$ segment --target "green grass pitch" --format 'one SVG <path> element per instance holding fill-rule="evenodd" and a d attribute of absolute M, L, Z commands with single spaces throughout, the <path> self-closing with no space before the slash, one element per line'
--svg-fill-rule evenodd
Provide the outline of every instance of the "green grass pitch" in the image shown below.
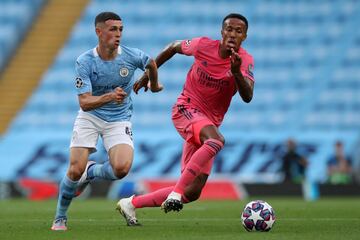
<path fill-rule="evenodd" d="M 79 240 L 84 239 L 88 240 L 119 239 L 173 240 L 212 239 L 220 240 L 243 239 L 272 239 L 276 240 L 311 239 L 319 240 L 360 239 L 360 198 L 323 198 L 315 202 L 307 202 L 299 198 L 267 198 L 255 197 L 255 198 L 238 201 L 201 201 L 185 205 L 181 212 L 164 214 L 159 208 L 138 209 L 137 213 L 138 219 L 144 225 L 140 227 L 127 227 L 124 220 L 115 209 L 115 202 L 103 199 L 75 200 L 70 207 L 68 224 L 69 230 L 65 232 L 54 232 L 50 230 L 56 204 L 55 200 L 49 201 L 32 202 L 23 199 L 19 200 L 6 200 L 0 201 L 0 240 L 51 239 L 72 239 Z M 270 232 L 259 233 L 255 232 L 247 233 L 240 223 L 240 211 L 249 200 L 263 199 L 272 205 L 276 212 L 277 220 L 273 228 Z"/>

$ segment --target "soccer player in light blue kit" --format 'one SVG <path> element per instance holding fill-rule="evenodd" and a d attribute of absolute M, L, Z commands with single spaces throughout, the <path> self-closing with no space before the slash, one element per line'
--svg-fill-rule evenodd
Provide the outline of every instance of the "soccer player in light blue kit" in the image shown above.
<path fill-rule="evenodd" d="M 129 171 L 133 160 L 133 144 L 130 118 L 132 114 L 132 100 L 130 96 L 134 82 L 134 71 L 139 68 L 147 73 L 150 80 L 149 87 L 152 92 L 162 91 L 162 85 L 158 83 L 157 67 L 155 61 L 142 51 L 135 48 L 130 48 L 120 44 L 123 28 L 122 20 L 117 14 L 110 12 L 103 12 L 95 17 L 95 30 L 98 37 L 98 46 L 80 55 L 76 62 L 76 72 L 75 85 L 78 95 L 80 110 L 74 124 L 73 132 L 70 147 L 70 163 L 66 174 L 60 183 L 58 200 L 55 218 L 51 230 L 67 230 L 67 211 L 72 200 L 76 196 L 83 190 L 92 179 L 97 178 L 116 180 L 125 177 Z M 88 160 L 89 155 L 95 151 L 99 135 L 102 137 L 104 145 L 110 159 L 102 165 Z"/>

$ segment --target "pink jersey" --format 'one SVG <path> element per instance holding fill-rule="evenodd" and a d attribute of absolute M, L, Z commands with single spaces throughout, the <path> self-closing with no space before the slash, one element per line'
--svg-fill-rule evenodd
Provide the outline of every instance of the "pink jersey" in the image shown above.
<path fill-rule="evenodd" d="M 191 39 L 182 41 L 182 50 L 185 55 L 194 56 L 195 60 L 187 75 L 187 77 L 182 94 L 178 98 L 178 104 L 189 103 L 204 113 L 215 125 L 220 126 L 227 111 L 233 96 L 237 91 L 236 89 L 235 80 L 231 72 L 230 67 L 231 67 L 230 58 L 224 59 L 221 58 L 218 53 L 220 44 L 220 40 L 213 40 L 205 37 Z M 242 61 L 240 69 L 244 77 L 246 77 L 254 81 L 253 72 L 254 62 L 253 57 L 242 48 L 240 48 L 238 52 L 241 57 Z"/>

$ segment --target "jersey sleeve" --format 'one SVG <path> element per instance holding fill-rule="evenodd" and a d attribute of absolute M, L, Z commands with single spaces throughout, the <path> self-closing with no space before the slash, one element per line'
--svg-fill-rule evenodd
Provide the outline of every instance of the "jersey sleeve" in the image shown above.
<path fill-rule="evenodd" d="M 181 41 L 181 46 L 182 52 L 186 55 L 191 56 L 195 56 L 197 52 L 201 38 L 200 37 L 198 38 L 194 38 L 190 40 L 189 39 Z"/>
<path fill-rule="evenodd" d="M 242 58 L 242 63 L 240 69 L 243 76 L 248 78 L 253 81 L 255 81 L 254 74 L 254 61 L 252 56 L 248 55 L 246 55 L 246 56 Z"/>
<path fill-rule="evenodd" d="M 92 92 L 92 87 L 90 79 L 91 70 L 89 62 L 83 60 L 78 58 L 76 62 L 75 69 L 76 74 L 75 83 L 76 90 L 78 95 L 89 92 Z"/>
<path fill-rule="evenodd" d="M 136 67 L 140 68 L 141 70 L 145 71 L 145 68 L 149 63 L 151 59 L 151 57 L 149 55 L 138 49 L 135 49 L 136 55 L 137 56 Z"/>

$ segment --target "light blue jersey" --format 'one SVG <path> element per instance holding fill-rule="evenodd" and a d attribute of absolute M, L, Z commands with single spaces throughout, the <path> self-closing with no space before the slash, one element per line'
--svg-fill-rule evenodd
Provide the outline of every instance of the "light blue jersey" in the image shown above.
<path fill-rule="evenodd" d="M 89 50 L 78 57 L 76 64 L 76 74 L 75 85 L 78 95 L 89 92 L 96 97 L 112 91 L 117 87 L 121 87 L 127 94 L 127 96 L 121 104 L 114 102 L 110 102 L 96 109 L 89 111 L 88 112 L 103 120 L 108 122 L 125 121 L 129 121 L 131 117 L 133 108 L 132 104 L 131 93 L 134 80 L 134 71 L 138 68 L 144 71 L 146 65 L 150 62 L 150 57 L 141 50 L 120 45 L 118 49 L 118 55 L 115 60 L 105 61 L 100 58 L 97 52 L 96 48 Z"/>

